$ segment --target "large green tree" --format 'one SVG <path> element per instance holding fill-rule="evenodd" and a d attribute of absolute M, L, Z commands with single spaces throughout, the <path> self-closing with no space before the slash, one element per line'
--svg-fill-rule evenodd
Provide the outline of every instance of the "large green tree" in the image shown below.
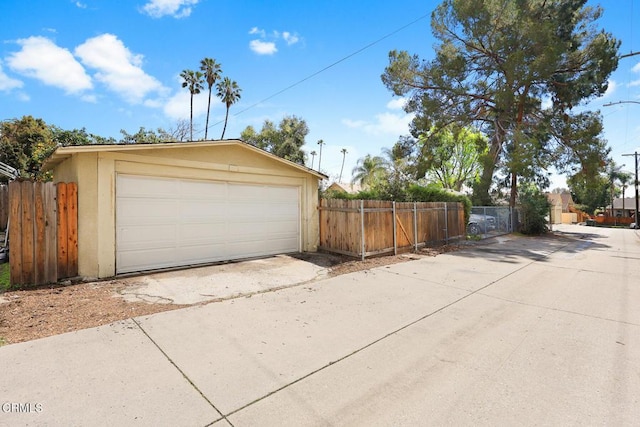
<path fill-rule="evenodd" d="M 221 67 L 214 59 L 210 58 L 204 58 L 201 62 L 200 68 L 203 73 L 204 80 L 206 81 L 208 88 L 208 99 L 206 120 L 205 129 L 205 134 L 204 139 L 207 140 L 209 123 L 210 109 L 211 99 L 212 93 L 212 89 L 214 85 L 219 79 L 222 72 Z"/>
<path fill-rule="evenodd" d="M 7 120 L 0 122 L 0 161 L 16 169 L 23 178 L 37 179 L 44 178 L 40 172 L 40 168 L 43 162 L 57 147 L 51 127 L 46 124 L 44 120 L 30 116 L 24 116 L 20 119 Z"/>
<path fill-rule="evenodd" d="M 457 191 L 461 191 L 463 185 L 473 185 L 479 180 L 482 169 L 481 161 L 487 153 L 487 139 L 482 133 L 466 128 L 449 127 L 438 131 L 421 134 L 419 140 L 417 163 L 417 177 L 427 177 L 429 181 L 434 181 L 438 183 L 445 189 Z"/>
<path fill-rule="evenodd" d="M 609 194 L 609 180 L 605 174 L 599 174 L 595 177 L 588 177 L 582 173 L 577 173 L 567 179 L 567 184 L 570 190 L 574 202 L 579 205 L 581 209 L 593 215 L 597 209 L 603 208 L 608 204 Z"/>
<path fill-rule="evenodd" d="M 597 132 L 601 119 L 598 113 L 576 114 L 573 108 L 590 99 L 601 95 L 607 90 L 608 78 L 617 65 L 618 42 L 608 33 L 595 29 L 595 23 L 602 13 L 602 8 L 586 6 L 586 0 L 444 0 L 433 13 L 431 22 L 432 32 L 438 41 L 434 60 L 423 61 L 405 51 L 392 51 L 389 55 L 389 64 L 382 76 L 383 83 L 397 95 L 410 97 L 405 109 L 416 114 L 413 124 L 414 137 L 426 129 L 442 128 L 454 122 L 461 127 L 474 126 L 490 136 L 489 150 L 484 162 L 481 179 L 474 190 L 478 199 L 490 204 L 489 190 L 496 168 L 504 165 L 510 174 L 511 204 L 516 202 L 518 176 L 539 174 L 552 165 L 562 172 L 578 167 L 595 177 L 609 151 Z"/>
<path fill-rule="evenodd" d="M 271 120 L 265 120 L 260 132 L 256 132 L 252 126 L 248 126 L 241 134 L 241 139 L 250 144 L 274 154 L 282 158 L 304 165 L 305 163 L 305 154 L 301 147 L 305 144 L 305 139 L 309 131 L 308 127 L 305 121 L 295 116 L 286 116 L 280 122 L 277 127 Z"/>
<path fill-rule="evenodd" d="M 69 130 L 62 129 L 54 125 L 50 125 L 50 129 L 52 133 L 52 137 L 57 146 L 72 146 L 83 145 L 106 144 L 115 144 L 117 141 L 112 137 L 103 137 L 87 132 L 86 128 Z"/>
<path fill-rule="evenodd" d="M 161 128 L 156 131 L 142 127 L 135 133 L 131 134 L 124 130 L 120 130 L 122 137 L 119 142 L 123 144 L 153 144 L 173 141 L 172 135 Z"/>

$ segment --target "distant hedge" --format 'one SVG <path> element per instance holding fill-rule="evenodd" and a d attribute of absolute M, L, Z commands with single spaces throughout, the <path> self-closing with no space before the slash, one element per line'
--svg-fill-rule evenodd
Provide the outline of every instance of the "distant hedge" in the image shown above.
<path fill-rule="evenodd" d="M 458 202 L 463 203 L 466 221 L 469 217 L 471 212 L 472 203 L 469 197 L 465 195 L 452 193 L 437 187 L 429 186 L 426 187 L 415 184 L 410 184 L 402 194 L 402 197 L 396 197 L 393 201 L 402 202 Z M 326 191 L 321 193 L 321 197 L 329 199 L 368 200 L 388 200 L 388 197 L 381 196 L 377 191 L 364 190 L 357 193 L 352 194 L 344 192 L 334 191 Z"/>

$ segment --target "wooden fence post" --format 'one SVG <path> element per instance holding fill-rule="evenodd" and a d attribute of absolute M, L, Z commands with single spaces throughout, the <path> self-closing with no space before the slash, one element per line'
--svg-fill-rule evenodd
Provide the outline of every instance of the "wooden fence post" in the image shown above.
<path fill-rule="evenodd" d="M 67 243 L 68 243 L 67 202 L 66 186 L 63 182 L 56 185 L 57 191 L 57 262 L 58 277 L 68 277 L 68 254 Z"/>
<path fill-rule="evenodd" d="M 10 284 L 20 284 L 24 283 L 22 274 L 23 270 L 22 259 L 22 228 L 21 213 L 22 211 L 21 182 L 11 182 L 9 185 L 9 208 L 10 206 L 9 219 L 10 227 L 9 232 L 10 254 Z"/>
<path fill-rule="evenodd" d="M 396 213 L 396 203 L 394 200 L 392 203 L 392 209 L 393 231 L 393 241 L 394 255 L 397 255 L 397 223 L 398 219 Z"/>
<path fill-rule="evenodd" d="M 7 185 L 0 185 L 0 230 L 6 230 L 9 216 L 9 191 Z"/>
<path fill-rule="evenodd" d="M 77 183 L 67 183 L 67 224 L 68 228 L 67 237 L 68 264 L 67 271 L 68 277 L 75 277 L 78 273 L 78 250 L 77 219 L 78 215 L 77 206 Z"/>
<path fill-rule="evenodd" d="M 364 201 L 360 199 L 360 208 L 361 230 L 361 260 L 364 261 L 365 257 L 365 237 L 364 216 Z"/>
<path fill-rule="evenodd" d="M 415 252 L 418 252 L 418 242 L 417 221 L 417 203 L 413 201 L 413 206 L 414 226 L 414 240 Z"/>

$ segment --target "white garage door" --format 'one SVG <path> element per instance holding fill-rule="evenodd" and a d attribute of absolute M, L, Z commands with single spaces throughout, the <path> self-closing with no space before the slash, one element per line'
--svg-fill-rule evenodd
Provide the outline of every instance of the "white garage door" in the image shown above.
<path fill-rule="evenodd" d="M 125 175 L 118 175 L 116 185 L 116 272 L 122 273 L 219 261 L 300 251 L 299 187 L 293 187 L 245 184 Z"/>

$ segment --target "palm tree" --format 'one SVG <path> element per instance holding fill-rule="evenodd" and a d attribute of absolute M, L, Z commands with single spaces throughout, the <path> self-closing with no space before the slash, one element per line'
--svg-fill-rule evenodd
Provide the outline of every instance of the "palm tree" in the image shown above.
<path fill-rule="evenodd" d="M 218 79 L 219 79 L 222 72 L 221 67 L 214 59 L 210 58 L 204 58 L 201 62 L 200 68 L 203 73 L 204 78 L 207 83 L 208 87 L 208 100 L 206 121 L 205 130 L 205 135 L 204 139 L 207 140 L 208 130 L 209 125 L 210 107 L 211 100 L 212 88 Z"/>
<path fill-rule="evenodd" d="M 385 161 L 382 157 L 367 155 L 363 158 L 360 158 L 352 171 L 352 183 L 359 183 L 364 188 L 369 187 L 374 184 L 377 180 L 385 171 Z"/>
<path fill-rule="evenodd" d="M 338 182 L 342 182 L 342 179 L 341 181 L 344 165 L 347 152 L 347 150 L 348 149 L 344 148 L 340 150 L 343 155 L 343 159 L 342 163 L 341 170 Z"/>
<path fill-rule="evenodd" d="M 614 198 L 616 190 L 616 181 L 620 179 L 620 176 L 625 173 L 621 171 L 624 165 L 621 166 L 616 164 L 613 160 L 610 160 L 606 172 L 607 176 L 609 180 L 610 190 L 610 202 L 611 202 L 609 215 L 613 217 L 613 210 Z"/>
<path fill-rule="evenodd" d="M 322 148 L 323 144 L 324 146 L 324 142 L 321 138 L 317 143 L 320 147 L 319 152 L 319 160 L 318 171 L 322 170 L 321 169 L 321 164 Z"/>
<path fill-rule="evenodd" d="M 311 151 L 310 154 L 312 156 L 312 160 L 311 169 L 313 169 L 314 161 L 316 154 L 317 154 L 316 151 Z"/>
<path fill-rule="evenodd" d="M 622 189 L 622 206 L 623 214 L 624 216 L 625 206 L 625 191 L 628 186 L 629 182 L 633 179 L 633 177 L 630 173 L 626 172 L 621 172 L 618 177 L 618 179 L 621 185 Z"/>
<path fill-rule="evenodd" d="M 203 78 L 203 74 L 198 71 L 188 70 L 184 70 L 180 75 L 183 79 L 182 87 L 187 88 L 190 92 L 191 96 L 190 101 L 190 140 L 193 141 L 193 98 L 195 94 L 199 94 L 202 88 Z"/>
<path fill-rule="evenodd" d="M 230 106 L 237 102 L 241 98 L 240 94 L 241 90 L 235 81 L 231 81 L 227 76 L 222 81 L 217 84 L 217 95 L 222 101 L 226 106 L 226 112 L 224 126 L 222 133 L 221 139 L 224 139 L 224 135 L 225 133 L 228 120 L 228 115 Z"/>

